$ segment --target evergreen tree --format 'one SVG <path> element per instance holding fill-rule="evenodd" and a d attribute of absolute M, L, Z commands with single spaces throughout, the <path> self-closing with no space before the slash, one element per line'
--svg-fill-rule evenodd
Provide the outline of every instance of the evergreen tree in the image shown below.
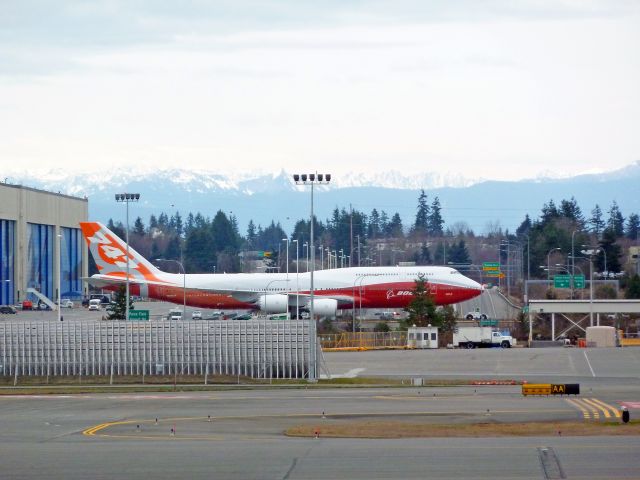
<path fill-rule="evenodd" d="M 195 227 L 195 222 L 194 215 L 190 212 L 187 217 L 187 219 L 184 231 L 185 237 L 189 235 L 193 230 Z"/>
<path fill-rule="evenodd" d="M 609 218 L 607 224 L 607 228 L 611 230 L 618 239 L 624 235 L 624 219 L 616 202 L 614 201 L 611 206 L 609 212 Z"/>
<path fill-rule="evenodd" d="M 110 230 L 122 240 L 124 241 L 126 238 L 124 225 L 120 222 L 114 223 L 112 219 L 109 219 L 107 224 L 107 228 Z"/>
<path fill-rule="evenodd" d="M 631 213 L 627 219 L 627 225 L 625 235 L 629 239 L 634 240 L 638 240 L 640 232 L 640 216 L 635 213 Z"/>
<path fill-rule="evenodd" d="M 421 246 L 419 251 L 416 256 L 416 265 L 430 265 L 433 263 L 430 251 L 426 243 L 423 242 Z"/>
<path fill-rule="evenodd" d="M 379 227 L 382 236 L 387 237 L 391 236 L 389 230 L 389 219 L 388 214 L 383 209 L 380 213 Z"/>
<path fill-rule="evenodd" d="M 602 210 L 597 203 L 591 213 L 591 217 L 589 221 L 590 229 L 593 234 L 598 235 L 603 231 L 606 225 L 603 218 Z"/>
<path fill-rule="evenodd" d="M 598 270 L 602 272 L 606 271 L 615 273 L 621 271 L 622 267 L 620 262 L 620 258 L 622 254 L 621 247 L 616 242 L 616 235 L 612 228 L 606 228 L 603 233 L 600 245 L 606 253 L 606 257 L 602 251 L 599 251 L 596 260 Z M 606 269 L 605 266 L 605 259 L 606 261 Z"/>
<path fill-rule="evenodd" d="M 436 196 L 432 203 L 428 217 L 428 225 L 427 229 L 429 234 L 432 236 L 443 236 L 443 231 L 444 221 L 441 215 L 441 207 L 440 202 L 438 197 Z"/>
<path fill-rule="evenodd" d="M 403 238 L 403 228 L 402 221 L 400 215 L 396 212 L 391 219 L 388 225 L 389 236 L 393 238 Z"/>
<path fill-rule="evenodd" d="M 255 248 L 255 242 L 257 237 L 255 223 L 251 220 L 250 219 L 247 229 L 247 234 L 246 238 L 247 244 L 249 248 Z"/>
<path fill-rule="evenodd" d="M 627 286 L 625 293 L 625 299 L 640 299 L 640 277 L 638 274 L 634 274 L 628 281 Z"/>
<path fill-rule="evenodd" d="M 373 239 L 379 238 L 381 236 L 380 225 L 380 216 L 377 210 L 374 208 L 369 216 L 369 220 L 367 236 L 368 238 Z"/>
<path fill-rule="evenodd" d="M 553 220 L 559 217 L 559 213 L 557 208 L 552 198 L 549 203 L 545 203 L 542 208 L 541 221 L 545 225 L 549 223 Z"/>
<path fill-rule="evenodd" d="M 464 239 L 460 239 L 457 244 L 453 244 L 447 256 L 447 262 L 451 262 L 457 264 L 467 264 L 471 263 L 470 257 Z"/>
<path fill-rule="evenodd" d="M 179 212 L 176 212 L 174 216 L 172 217 L 172 221 L 173 227 L 178 236 L 182 236 L 183 234 L 183 221 L 181 216 Z"/>
<path fill-rule="evenodd" d="M 107 320 L 124 320 L 126 316 L 126 289 L 125 285 L 120 285 L 115 292 L 113 297 L 113 301 L 107 306 L 106 310 L 108 314 Z M 129 301 L 129 308 L 131 311 L 134 307 L 133 301 L 130 296 Z"/>
<path fill-rule="evenodd" d="M 413 291 L 413 297 L 410 303 L 404 310 L 410 314 L 405 324 L 421 327 L 425 327 L 430 324 L 434 326 L 440 326 L 442 320 L 437 311 L 435 303 L 429 292 L 427 282 L 422 274 L 415 281 L 415 285 Z"/>
<path fill-rule="evenodd" d="M 426 236 L 429 232 L 429 226 L 430 212 L 429 207 L 427 203 L 427 196 L 422 188 L 420 195 L 418 199 L 418 203 L 416 216 L 414 224 L 412 230 L 412 234 L 417 236 L 422 237 Z"/>
<path fill-rule="evenodd" d="M 134 232 L 136 235 L 143 236 L 145 233 L 145 228 L 142 219 L 138 216 L 135 221 L 134 224 Z"/>
<path fill-rule="evenodd" d="M 525 218 L 518 228 L 516 230 L 516 236 L 520 237 L 524 235 L 528 235 L 532 227 L 532 223 L 530 218 L 528 214 L 526 214 Z"/>
<path fill-rule="evenodd" d="M 155 229 L 158 228 L 158 222 L 156 217 L 153 213 L 150 217 L 149 222 L 149 230 Z"/>
<path fill-rule="evenodd" d="M 560 215 L 564 217 L 573 221 L 578 227 L 583 228 L 584 224 L 584 217 L 580 208 L 577 203 L 576 199 L 573 197 L 569 200 L 562 200 L 561 202 L 559 211 Z"/>

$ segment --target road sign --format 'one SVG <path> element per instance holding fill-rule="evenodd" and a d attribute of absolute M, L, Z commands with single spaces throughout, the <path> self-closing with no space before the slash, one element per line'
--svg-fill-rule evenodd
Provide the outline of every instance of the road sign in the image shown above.
<path fill-rule="evenodd" d="M 481 319 L 479 322 L 479 326 L 482 327 L 493 327 L 498 326 L 498 320 L 490 319 Z"/>
<path fill-rule="evenodd" d="M 570 288 L 571 286 L 571 276 L 569 275 L 555 275 L 554 278 L 554 288 Z"/>
<path fill-rule="evenodd" d="M 584 289 L 585 287 L 585 276 L 583 275 L 575 275 L 573 278 L 573 287 L 576 289 Z"/>
<path fill-rule="evenodd" d="M 483 262 L 483 270 L 486 271 L 499 271 L 500 269 L 500 263 L 498 262 Z"/>
<path fill-rule="evenodd" d="M 484 276 L 488 277 L 503 278 L 503 274 L 499 271 L 488 271 Z"/>
<path fill-rule="evenodd" d="M 149 310 L 130 310 L 129 313 L 129 320 L 136 321 L 148 321 L 149 319 Z"/>

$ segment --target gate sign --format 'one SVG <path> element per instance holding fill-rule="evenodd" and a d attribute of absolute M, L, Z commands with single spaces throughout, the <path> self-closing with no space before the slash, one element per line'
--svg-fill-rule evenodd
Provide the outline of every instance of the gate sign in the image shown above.
<path fill-rule="evenodd" d="M 554 288 L 570 288 L 571 286 L 571 276 L 569 275 L 555 275 L 554 278 Z"/>
<path fill-rule="evenodd" d="M 149 310 L 130 310 L 129 313 L 129 320 L 138 321 L 148 321 L 149 319 Z"/>

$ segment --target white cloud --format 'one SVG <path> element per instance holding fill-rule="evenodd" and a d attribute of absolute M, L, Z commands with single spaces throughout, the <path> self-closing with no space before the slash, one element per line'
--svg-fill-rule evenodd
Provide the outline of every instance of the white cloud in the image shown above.
<path fill-rule="evenodd" d="M 640 112 L 640 60 L 633 51 L 639 42 L 638 15 L 630 3 L 618 3 L 625 11 L 607 9 L 605 2 L 530 2 L 515 10 L 507 3 L 490 1 L 482 11 L 475 2 L 442 2 L 441 8 L 424 10 L 417 2 L 405 11 L 372 1 L 369 8 L 330 8 L 314 23 L 309 10 L 272 22 L 249 18 L 246 26 L 230 4 L 229 26 L 201 15 L 190 31 L 187 15 L 203 12 L 197 8 L 175 17 L 134 4 L 132 20 L 115 21 L 123 11 L 109 2 L 89 11 L 76 8 L 55 22 L 76 21 L 105 26 L 93 36 L 87 26 L 72 28 L 70 38 L 94 39 L 85 43 L 55 41 L 38 51 L 3 39 L 0 50 L 13 59 L 0 70 L 0 158 L 9 164 L 33 168 L 55 165 L 68 169 L 178 166 L 235 171 L 295 169 L 320 165 L 335 172 L 382 170 L 429 171 L 492 178 L 535 177 L 539 172 L 576 173 L 603 167 L 616 168 L 640 158 L 640 141 L 634 129 Z M 18 36 L 42 43 L 35 34 L 18 29 Z M 270 12 L 276 17 L 282 2 L 270 2 Z"/>

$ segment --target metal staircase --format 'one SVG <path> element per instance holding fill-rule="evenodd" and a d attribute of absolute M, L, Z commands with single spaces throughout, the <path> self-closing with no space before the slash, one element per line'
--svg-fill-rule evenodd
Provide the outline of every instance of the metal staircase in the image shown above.
<path fill-rule="evenodd" d="M 29 293 L 33 293 L 40 301 L 48 306 L 53 310 L 57 310 L 58 306 L 47 297 L 40 292 L 34 288 L 27 288 L 27 292 Z"/>

